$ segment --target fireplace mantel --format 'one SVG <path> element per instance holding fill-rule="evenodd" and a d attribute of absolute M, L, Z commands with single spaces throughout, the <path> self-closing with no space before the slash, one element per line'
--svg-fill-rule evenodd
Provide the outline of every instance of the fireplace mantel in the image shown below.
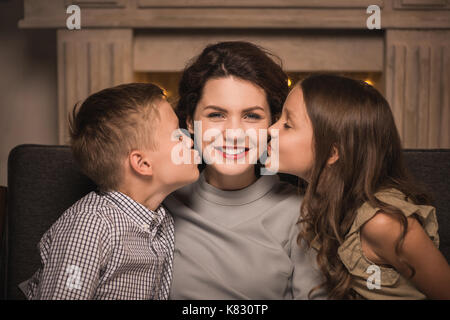
<path fill-rule="evenodd" d="M 58 72 L 59 140 L 61 144 L 67 143 L 67 114 L 74 104 L 88 95 L 105 87 L 132 81 L 135 72 L 170 71 L 181 71 L 188 59 L 193 57 L 207 43 L 225 40 L 248 40 L 266 47 L 282 58 L 284 67 L 289 71 L 377 72 L 383 75 L 384 92 L 392 107 L 405 148 L 450 148 L 450 42 L 450 0 L 197 0 L 24 0 L 24 17 L 19 23 L 20 28 L 52 28 L 57 30 Z M 68 30 L 66 26 L 66 7 L 76 3 L 81 9 L 81 30 Z M 381 30 L 367 30 L 366 20 L 371 15 L 365 12 L 369 4 L 381 7 Z"/>
<path fill-rule="evenodd" d="M 369 5 L 378 5 L 382 10 L 382 28 L 411 29 L 417 28 L 426 29 L 450 29 L 450 5 L 448 0 L 304 0 L 114 0 L 80 0 L 76 1 L 62 0 L 25 0 L 25 14 L 19 25 L 24 28 L 65 28 L 67 15 L 65 10 L 69 4 L 77 4 L 82 9 L 82 27 L 87 28 L 113 27 L 119 28 L 271 28 L 366 29 L 366 10 Z"/>

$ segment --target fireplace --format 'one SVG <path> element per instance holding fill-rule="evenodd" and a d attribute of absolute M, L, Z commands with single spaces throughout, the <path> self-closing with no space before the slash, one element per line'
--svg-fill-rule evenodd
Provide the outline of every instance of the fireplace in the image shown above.
<path fill-rule="evenodd" d="M 281 58 L 283 65 L 293 84 L 311 72 L 325 72 L 342 74 L 369 82 L 381 91 L 390 102 L 405 148 L 450 148 L 450 89 L 450 5 L 448 0 L 318 0 L 313 2 L 304 0 L 164 0 L 103 1 L 99 0 L 46 0 L 40 1 L 24 0 L 24 19 L 18 24 L 23 28 L 57 28 L 58 69 L 59 143 L 67 143 L 67 114 L 76 102 L 105 87 L 132 81 L 150 81 L 160 84 L 171 98 L 175 100 L 178 80 L 186 63 L 201 51 L 205 45 L 225 40 L 247 40 L 263 46 Z M 81 9 L 81 30 L 68 30 L 66 26 L 66 7 L 76 3 Z M 377 5 L 381 10 L 381 30 L 369 30 L 365 22 L 369 16 L 366 12 L 368 5 Z"/>

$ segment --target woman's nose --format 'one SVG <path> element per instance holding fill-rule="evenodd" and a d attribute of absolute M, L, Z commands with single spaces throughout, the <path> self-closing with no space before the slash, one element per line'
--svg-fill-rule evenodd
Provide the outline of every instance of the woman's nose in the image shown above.
<path fill-rule="evenodd" d="M 224 127 L 225 131 L 227 129 L 238 129 L 242 128 L 242 125 L 240 121 L 240 118 L 236 117 L 229 117 L 229 118 L 226 122 Z"/>
<path fill-rule="evenodd" d="M 240 119 L 238 119 L 230 117 L 224 124 L 224 126 L 222 129 L 222 133 L 225 141 L 229 141 L 231 143 L 235 143 L 237 139 L 238 140 L 241 140 L 245 130 L 243 125 L 240 121 Z"/>

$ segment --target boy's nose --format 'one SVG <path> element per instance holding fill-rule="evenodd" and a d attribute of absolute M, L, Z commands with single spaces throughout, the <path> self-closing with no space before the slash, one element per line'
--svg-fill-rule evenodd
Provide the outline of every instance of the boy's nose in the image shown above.
<path fill-rule="evenodd" d="M 185 137 L 189 140 L 188 143 L 189 148 L 192 148 L 193 146 L 193 139 L 189 137 Z"/>

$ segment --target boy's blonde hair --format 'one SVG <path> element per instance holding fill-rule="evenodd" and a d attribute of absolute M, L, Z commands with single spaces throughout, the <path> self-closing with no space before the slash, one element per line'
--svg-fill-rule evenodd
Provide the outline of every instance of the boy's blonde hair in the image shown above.
<path fill-rule="evenodd" d="M 69 119 L 71 147 L 74 157 L 80 167 L 81 171 L 96 183 L 100 190 L 107 191 L 116 189 L 122 180 L 123 172 L 123 162 L 132 150 L 143 149 L 149 149 L 154 150 L 158 148 L 158 144 L 155 138 L 155 127 L 160 118 L 155 102 L 165 97 L 162 89 L 155 85 L 144 83 L 130 83 L 102 90 L 88 97 L 79 108 L 76 104 Z"/>

